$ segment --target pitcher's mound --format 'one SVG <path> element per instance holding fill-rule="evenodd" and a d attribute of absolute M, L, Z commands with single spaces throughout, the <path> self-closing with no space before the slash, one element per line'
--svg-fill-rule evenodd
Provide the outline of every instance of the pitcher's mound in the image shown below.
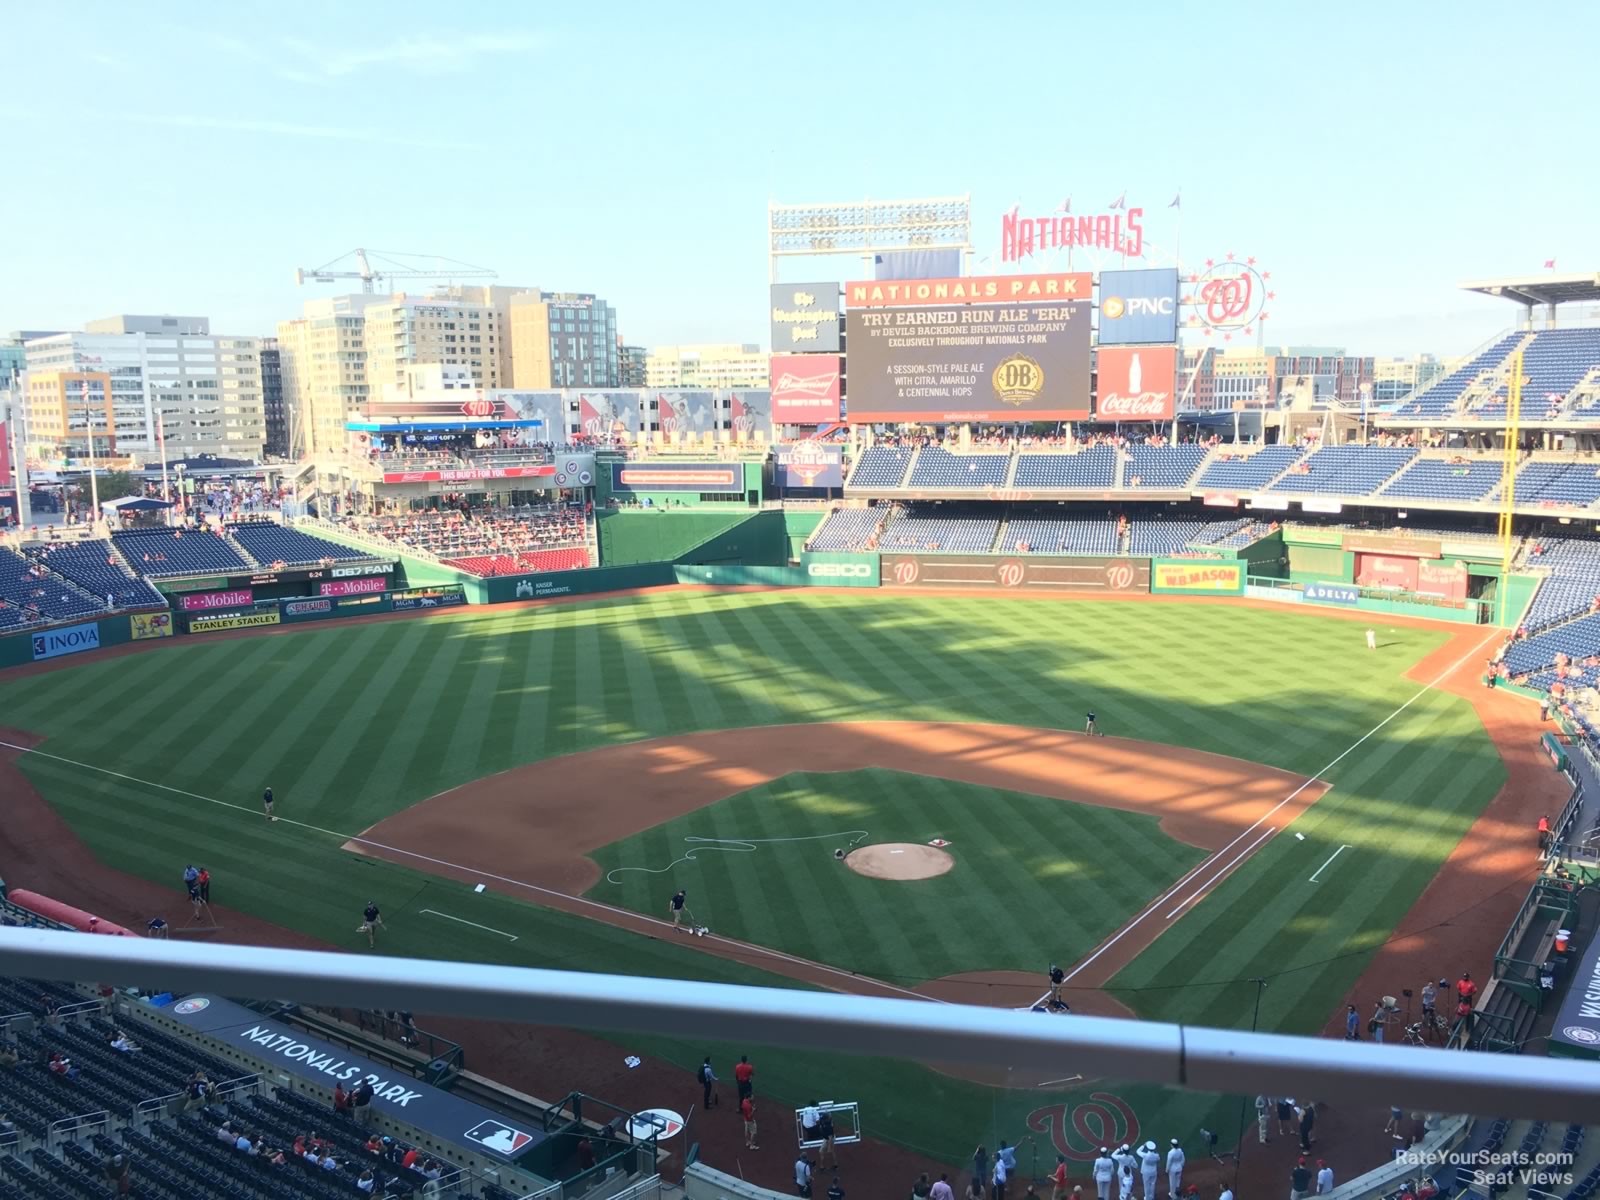
<path fill-rule="evenodd" d="M 943 850 L 927 845 L 911 843 L 887 843 L 861 847 L 848 854 L 844 861 L 849 868 L 867 877 L 900 881 L 917 880 L 935 877 L 950 871 L 956 863 L 953 857 Z"/>

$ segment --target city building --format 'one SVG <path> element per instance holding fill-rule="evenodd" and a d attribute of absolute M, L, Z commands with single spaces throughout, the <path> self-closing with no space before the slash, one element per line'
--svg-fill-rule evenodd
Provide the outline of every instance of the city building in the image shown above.
<path fill-rule="evenodd" d="M 284 400 L 298 434 L 296 450 L 309 455 L 342 453 L 347 446 L 345 422 L 362 411 L 369 395 L 365 312 L 369 306 L 391 302 L 393 297 L 355 294 L 307 300 L 302 317 L 278 323 L 277 335 Z"/>
<path fill-rule="evenodd" d="M 1179 385 L 1178 408 L 1188 411 L 1227 411 L 1239 408 L 1269 408 L 1331 404 L 1360 406 L 1362 384 L 1373 385 L 1374 358 L 1347 355 L 1341 347 L 1240 347 L 1223 350 L 1208 346 L 1184 347 L 1182 374 Z"/>
<path fill-rule="evenodd" d="M 769 382 L 769 362 L 767 354 L 755 344 L 706 344 L 655 347 L 646 359 L 646 386 L 669 388 L 766 388 Z"/>
<path fill-rule="evenodd" d="M 377 389 L 402 380 L 407 366 L 434 364 L 466 368 L 480 387 L 494 388 L 510 381 L 502 374 L 509 365 L 508 340 L 505 336 L 505 314 L 491 302 L 445 294 L 427 297 L 395 296 L 368 307 L 365 312 L 368 384 Z M 468 289 L 457 288 L 452 291 L 489 292 L 488 288 Z"/>
<path fill-rule="evenodd" d="M 1429 353 L 1408 358 L 1392 357 L 1375 360 L 1372 400 L 1374 404 L 1388 404 L 1402 399 L 1447 374 L 1460 364 L 1461 360 L 1441 360 Z"/>
<path fill-rule="evenodd" d="M 518 389 L 545 389 L 555 387 L 615 388 L 620 386 L 619 352 L 615 309 L 591 293 L 553 293 L 530 289 L 510 297 L 512 386 Z"/>
<path fill-rule="evenodd" d="M 207 455 L 238 459 L 258 459 L 264 450 L 265 430 L 258 338 L 213 335 L 206 317 L 121 315 L 87 323 L 83 332 L 58 333 L 25 341 L 29 444 L 66 453 L 86 452 L 91 427 L 97 450 L 143 463 L 158 461 L 164 451 L 168 459 Z"/>
<path fill-rule="evenodd" d="M 281 369 L 281 355 L 276 338 L 264 338 L 261 342 L 259 358 L 260 363 L 265 430 L 265 453 L 269 456 L 282 459 L 291 457 L 291 431 L 292 419 L 285 402 Z"/>
<path fill-rule="evenodd" d="M 619 335 L 618 342 L 618 360 L 619 386 L 625 388 L 637 388 L 647 386 L 647 370 L 646 366 L 647 352 L 643 346 L 623 344 Z"/>

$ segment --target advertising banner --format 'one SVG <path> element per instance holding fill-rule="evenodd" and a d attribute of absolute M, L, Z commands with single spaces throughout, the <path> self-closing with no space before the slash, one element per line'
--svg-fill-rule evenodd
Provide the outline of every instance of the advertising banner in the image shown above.
<path fill-rule="evenodd" d="M 0 421 L 0 488 L 9 488 L 11 484 L 11 452 L 9 428 L 7 421 Z"/>
<path fill-rule="evenodd" d="M 840 294 L 838 282 L 773 284 L 770 290 L 770 345 L 775 353 L 802 351 L 837 353 L 842 349 L 839 332 Z"/>
<path fill-rule="evenodd" d="M 1416 592 L 1462 601 L 1466 600 L 1469 573 L 1465 564 L 1459 561 L 1449 562 L 1432 562 L 1423 560 L 1419 562 Z"/>
<path fill-rule="evenodd" d="M 1243 595 L 1246 583 L 1246 563 L 1235 560 L 1157 560 L 1152 567 L 1150 590 L 1155 593 L 1200 594 L 1217 595 L 1222 594 Z"/>
<path fill-rule="evenodd" d="M 595 482 L 595 459 L 592 453 L 563 452 L 556 455 L 556 482 L 560 487 L 575 488 L 592 486 Z"/>
<path fill-rule="evenodd" d="M 1366 552 L 1434 559 L 1441 558 L 1442 546 L 1438 539 L 1372 534 L 1347 533 L 1342 537 L 1341 548 L 1347 551 Z"/>
<path fill-rule="evenodd" d="M 324 596 L 341 596 L 379 593 L 388 589 L 389 581 L 382 577 L 367 577 L 369 578 L 344 579 L 321 583 L 319 587 L 319 593 Z"/>
<path fill-rule="evenodd" d="M 1262 494 L 1254 496 L 1249 500 L 1249 507 L 1262 510 L 1287 511 L 1289 507 L 1289 502 L 1287 498 Z"/>
<path fill-rule="evenodd" d="M 1206 492 L 1202 498 L 1202 503 L 1208 506 L 1227 507 L 1231 508 L 1239 506 L 1239 497 L 1237 493 L 1227 492 Z"/>
<path fill-rule="evenodd" d="M 1355 577 L 1357 582 L 1369 587 L 1409 591 L 1417 591 L 1419 573 L 1418 569 L 1419 561 L 1415 558 L 1364 553 L 1358 553 L 1356 557 Z"/>
<path fill-rule="evenodd" d="M 838 355 L 774 355 L 770 359 L 769 376 L 772 417 L 775 424 L 815 425 L 838 420 L 840 413 L 842 361 Z"/>
<path fill-rule="evenodd" d="M 168 612 L 140 613 L 130 615 L 130 640 L 147 640 L 173 636 L 172 614 Z"/>
<path fill-rule="evenodd" d="M 100 648 L 99 628 L 97 624 L 90 624 L 54 629 L 32 635 L 32 657 L 35 662 Z"/>
<path fill-rule="evenodd" d="M 1099 320 L 1098 341 L 1100 345 L 1173 343 L 1177 341 L 1179 290 L 1179 274 L 1176 268 L 1147 270 L 1123 270 L 1101 271 L 1099 278 Z"/>
<path fill-rule="evenodd" d="M 991 276 L 903 281 L 869 281 L 853 282 L 846 285 L 846 308 L 895 307 L 920 305 L 1019 304 L 1088 301 L 1091 296 L 1091 275 L 1087 273 L 1055 273 L 1051 274 Z"/>
<path fill-rule="evenodd" d="M 875 554 L 840 552 L 807 552 L 801 554 L 801 568 L 808 584 L 824 586 L 879 587 L 879 557 Z"/>
<path fill-rule="evenodd" d="M 199 593 L 186 593 L 178 596 L 180 607 L 185 611 L 200 611 L 224 608 L 249 607 L 253 601 L 253 592 L 248 589 Z"/>
<path fill-rule="evenodd" d="M 410 589 L 391 594 L 391 606 L 393 611 L 465 605 L 466 599 L 462 585 L 454 584 Z"/>
<path fill-rule="evenodd" d="M 1306 583 L 1304 591 L 1305 601 L 1354 606 L 1360 598 L 1360 589 L 1352 585 L 1315 582 Z"/>
<path fill-rule="evenodd" d="M 1342 512 L 1342 503 L 1337 500 L 1314 498 L 1301 500 L 1302 511 L 1324 514 L 1337 514 Z"/>
<path fill-rule="evenodd" d="M 188 630 L 192 633 L 253 627 L 278 625 L 280 621 L 280 613 L 276 610 L 268 612 L 260 612 L 227 616 L 201 617 L 190 618 Z"/>
<path fill-rule="evenodd" d="M 1600 1058 L 1600 938 L 1591 937 L 1571 967 L 1565 994 L 1557 1011 L 1550 1035 L 1550 1054 L 1570 1057 Z"/>
<path fill-rule="evenodd" d="M 334 602 L 331 598 L 319 599 L 288 601 L 283 604 L 282 611 L 285 616 L 305 616 L 332 613 Z"/>
<path fill-rule="evenodd" d="M 843 486 L 843 446 L 836 443 L 819 442 L 814 439 L 778 445 L 775 449 L 775 482 L 780 489 L 808 488 L 838 488 Z"/>
<path fill-rule="evenodd" d="M 330 578 L 346 578 L 380 574 L 393 574 L 395 563 L 376 563 L 357 566 L 335 567 L 330 568 L 329 573 Z"/>
<path fill-rule="evenodd" d="M 553 477 L 556 468 L 548 463 L 534 466 L 518 467 L 430 470 L 403 472 L 384 472 L 383 483 L 396 484 L 427 482 L 464 482 L 509 479 Z"/>
<path fill-rule="evenodd" d="M 1057 305 L 924 307 L 851 310 L 847 317 L 851 387 L 847 418 L 852 423 L 879 421 L 1015 421 L 1084 419 L 1089 415 L 1090 327 L 1088 304 L 1066 303 Z"/>
<path fill-rule="evenodd" d="M 1065 592 L 1102 592 L 1141 593 L 1150 590 L 1150 560 L 1127 558 L 1020 556 L 909 555 L 881 554 L 880 578 L 882 587 L 1008 588 Z"/>
<path fill-rule="evenodd" d="M 743 493 L 743 465 L 739 463 L 659 463 L 647 465 L 614 462 L 609 464 L 612 475 L 612 491 L 716 493 L 720 494 Z"/>
<path fill-rule="evenodd" d="M 546 1135 L 534 1125 L 512 1125 L 516 1118 L 500 1114 L 387 1067 L 297 1029 L 278 1023 L 223 998 L 192 994 L 159 1012 L 196 1033 L 220 1040 L 233 1052 L 267 1064 L 267 1070 L 287 1073 L 324 1090 L 337 1083 L 349 1087 L 365 1079 L 375 1092 L 371 1105 L 377 1116 L 407 1123 L 446 1143 L 510 1162 L 545 1140 Z"/>
<path fill-rule="evenodd" d="M 1177 350 L 1174 346 L 1117 347 L 1102 346 L 1097 355 L 1097 379 L 1096 416 L 1101 421 L 1166 422 L 1173 420 L 1177 365 Z"/>

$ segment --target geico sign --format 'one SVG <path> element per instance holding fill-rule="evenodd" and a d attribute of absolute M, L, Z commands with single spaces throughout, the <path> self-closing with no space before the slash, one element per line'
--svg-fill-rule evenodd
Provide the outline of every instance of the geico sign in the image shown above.
<path fill-rule="evenodd" d="M 872 572 L 868 564 L 814 563 L 808 565 L 808 575 L 812 577 L 825 578 L 868 578 Z"/>

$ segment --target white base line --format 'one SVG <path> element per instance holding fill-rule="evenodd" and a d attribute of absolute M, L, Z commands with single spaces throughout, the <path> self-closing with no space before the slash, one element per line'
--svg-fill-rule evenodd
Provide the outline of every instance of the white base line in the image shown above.
<path fill-rule="evenodd" d="M 505 937 L 514 942 L 518 940 L 517 936 L 500 930 L 431 909 L 425 908 L 419 911 L 423 914 L 433 915 Z"/>
<path fill-rule="evenodd" d="M 1490 633 L 1474 648 L 1448 667 L 1342 752 L 1226 845 L 1187 874 L 1065 976 L 1068 982 L 1142 923 L 1145 919 L 1182 890 L 1192 879 L 1217 861 L 1264 822 L 1296 798 L 1307 787 L 1321 778 L 1443 680 L 1481 651 L 1501 631 L 1492 628 Z M 1214 875 L 1200 888 L 1202 892 L 1218 877 Z M 1181 905 L 1168 914 L 1168 921 L 1185 906 Z M 1269 829 L 1267 837 L 1277 830 Z"/>
<path fill-rule="evenodd" d="M 277 823 L 379 850 L 585 907 L 655 926 L 664 932 L 673 928 L 668 921 L 439 858 L 393 846 L 360 836 L 343 833 L 285 816 L 276 816 Z M 44 751 L 0 740 L 0 747 L 65 764 L 246 814 L 252 821 L 264 820 L 259 807 L 237 804 Z M 709 938 L 749 953 L 791 963 L 847 980 L 856 980 L 905 997 L 941 1004 L 950 1002 L 866 976 L 762 946 L 708 934 Z"/>
<path fill-rule="evenodd" d="M 1277 832 L 1275 828 L 1269 827 L 1225 865 L 1202 884 L 1167 915 L 1164 920 L 1171 921 L 1186 908 L 1200 901 L 1262 845 Z"/>
<path fill-rule="evenodd" d="M 1327 861 L 1310 877 L 1309 882 L 1317 882 L 1320 875 L 1339 855 L 1345 849 L 1350 848 L 1348 845 L 1342 844 Z"/>

